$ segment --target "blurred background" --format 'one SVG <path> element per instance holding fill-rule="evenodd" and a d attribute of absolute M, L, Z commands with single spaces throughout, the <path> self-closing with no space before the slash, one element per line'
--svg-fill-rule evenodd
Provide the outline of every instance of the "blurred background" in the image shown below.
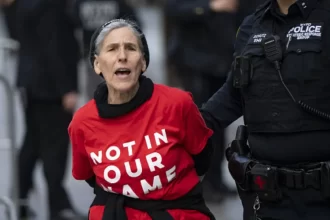
<path fill-rule="evenodd" d="M 192 92 L 197 105 L 200 106 L 218 90 L 225 81 L 231 64 L 236 33 L 244 17 L 254 12 L 256 8 L 264 0 L 43 0 L 0 0 L 0 160 L 0 198 L 13 198 L 15 208 L 36 220 L 48 220 L 50 215 L 56 213 L 56 203 L 68 203 L 66 209 L 71 210 L 74 214 L 51 219 L 66 220 L 84 219 L 93 198 L 93 191 L 86 183 L 74 180 L 71 175 L 71 151 L 66 135 L 66 126 L 74 111 L 93 97 L 93 93 L 100 80 L 90 67 L 88 61 L 89 40 L 94 30 L 106 21 L 120 17 L 134 19 L 142 28 L 148 41 L 151 57 L 150 65 L 146 73 L 154 82 L 173 86 Z M 211 169 L 203 179 L 204 193 L 207 202 L 218 220 L 242 220 L 242 210 L 234 184 L 227 170 L 227 164 L 224 158 L 224 150 L 234 137 L 237 126 L 243 122 L 241 118 L 217 135 L 222 146 L 217 146 Z M 47 164 L 30 155 L 41 150 L 48 152 L 43 161 L 54 161 Z M 8 220 L 8 208 L 0 203 L 0 220 Z M 20 178 L 24 180 L 24 187 L 19 190 L 16 177 L 13 173 L 20 166 Z M 64 196 L 50 191 L 57 185 L 61 185 L 61 175 L 64 175 L 62 191 Z M 63 160 L 53 160 L 58 153 Z M 53 142 L 51 134 L 56 134 L 57 138 Z M 20 193 L 21 200 L 16 199 Z M 66 113 L 61 112 L 65 108 Z"/>

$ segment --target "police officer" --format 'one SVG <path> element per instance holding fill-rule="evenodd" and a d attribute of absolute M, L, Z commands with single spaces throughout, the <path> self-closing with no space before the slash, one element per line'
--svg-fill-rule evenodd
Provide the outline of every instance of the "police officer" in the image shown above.
<path fill-rule="evenodd" d="M 245 18 L 238 32 L 235 47 L 234 60 L 231 73 L 223 87 L 211 97 L 201 110 L 204 118 L 210 128 L 225 127 L 244 114 L 244 126 L 239 127 L 236 138 L 227 150 L 228 168 L 237 185 L 244 210 L 244 220 L 252 219 L 273 220 L 309 220 L 316 219 L 321 220 L 330 219 L 330 167 L 329 163 L 330 157 L 330 58 L 330 2 L 326 0 L 267 0 L 255 13 Z"/>

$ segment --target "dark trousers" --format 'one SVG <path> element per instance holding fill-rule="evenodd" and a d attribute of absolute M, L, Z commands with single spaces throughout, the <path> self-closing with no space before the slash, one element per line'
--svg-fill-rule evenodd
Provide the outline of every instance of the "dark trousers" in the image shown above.
<path fill-rule="evenodd" d="M 261 201 L 260 208 L 257 212 L 257 216 L 262 220 L 326 220 L 330 220 L 330 200 L 326 200 L 322 197 L 321 192 L 313 189 L 295 190 L 289 190 L 282 187 L 283 199 L 277 202 L 273 202 Z M 256 197 L 256 192 L 243 192 L 238 189 L 244 210 L 244 220 L 255 220 L 253 207 Z"/>
<path fill-rule="evenodd" d="M 226 77 L 218 77 L 211 75 L 208 73 L 197 73 L 192 70 L 186 69 L 182 69 L 178 71 L 178 75 L 185 90 L 191 92 L 193 96 L 195 103 L 200 107 L 218 90 L 222 87 L 226 80 Z M 221 163 L 224 158 L 224 129 L 214 135 L 217 146 L 215 146 L 215 151 L 213 155 L 212 162 L 208 172 L 205 176 L 203 181 L 206 181 L 210 183 L 214 189 L 219 190 L 222 183 L 222 174 Z"/>
<path fill-rule="evenodd" d="M 26 133 L 23 145 L 19 153 L 19 194 L 21 199 L 27 199 L 29 190 L 32 188 L 32 181 L 33 174 L 37 161 L 41 161 L 43 165 L 43 173 L 47 183 L 48 189 L 48 197 L 50 214 L 53 216 L 63 209 L 72 208 L 66 192 L 63 186 L 63 181 L 66 169 L 67 159 L 68 155 L 69 139 L 67 129 L 72 117 L 72 113 L 69 113 L 64 110 L 60 101 L 48 102 L 44 102 L 28 100 L 26 108 Z"/>

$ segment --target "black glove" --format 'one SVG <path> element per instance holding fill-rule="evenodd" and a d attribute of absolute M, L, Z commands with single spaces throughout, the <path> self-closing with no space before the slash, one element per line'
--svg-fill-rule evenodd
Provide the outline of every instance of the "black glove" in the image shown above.
<path fill-rule="evenodd" d="M 228 161 L 228 168 L 231 175 L 237 184 L 241 186 L 243 189 L 247 189 L 249 184 L 249 181 L 247 177 L 248 176 L 247 173 L 255 163 L 256 162 L 250 159 L 250 158 L 238 155 L 235 151 L 231 155 L 231 156 Z"/>

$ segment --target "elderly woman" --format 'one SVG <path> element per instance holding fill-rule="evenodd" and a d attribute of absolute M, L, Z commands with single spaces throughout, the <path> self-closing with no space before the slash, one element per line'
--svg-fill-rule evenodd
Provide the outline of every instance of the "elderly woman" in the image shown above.
<path fill-rule="evenodd" d="M 149 50 L 144 34 L 135 24 L 127 20 L 117 19 L 106 23 L 95 32 L 91 40 L 90 55 L 90 61 L 96 73 L 104 78 L 105 82 L 99 85 L 95 92 L 94 98 L 77 111 L 69 127 L 69 134 L 72 142 L 73 154 L 73 165 L 72 174 L 76 180 L 85 180 L 94 188 L 95 198 L 89 210 L 89 220 L 146 220 L 150 219 L 163 220 L 200 220 L 215 219 L 206 206 L 203 198 L 199 177 L 206 172 L 213 149 L 209 141 L 212 133 L 206 126 L 190 94 L 178 89 L 152 83 L 150 79 L 142 75 L 147 69 L 149 62 Z"/>

